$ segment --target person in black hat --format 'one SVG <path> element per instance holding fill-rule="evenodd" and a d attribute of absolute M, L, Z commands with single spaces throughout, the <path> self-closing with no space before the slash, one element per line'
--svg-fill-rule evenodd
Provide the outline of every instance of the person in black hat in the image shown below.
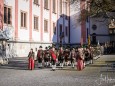
<path fill-rule="evenodd" d="M 62 46 L 60 46 L 59 50 L 58 54 L 59 52 L 58 59 L 59 57 L 60 67 L 63 68 L 64 64 L 64 51 Z"/>
<path fill-rule="evenodd" d="M 69 48 L 68 50 L 67 46 L 64 52 L 65 64 L 65 66 L 68 66 L 69 57 L 70 53 Z"/>
<path fill-rule="evenodd" d="M 75 58 L 76 53 L 75 52 L 75 48 L 73 47 L 71 51 L 70 57 L 71 59 L 71 65 L 74 69 L 75 64 L 75 60 L 76 56 Z"/>
<path fill-rule="evenodd" d="M 52 69 L 54 72 L 56 68 L 56 65 L 57 53 L 55 49 L 55 47 L 51 47 L 53 48 L 50 50 L 51 57 Z"/>
<path fill-rule="evenodd" d="M 50 63 L 49 64 L 50 60 L 50 58 L 49 54 L 50 56 L 48 48 L 46 46 L 44 52 L 44 57 L 45 67 L 48 67 Z"/>
<path fill-rule="evenodd" d="M 42 66 L 43 54 L 42 46 L 40 46 L 38 52 L 37 53 L 38 65 L 39 68 L 42 68 Z"/>

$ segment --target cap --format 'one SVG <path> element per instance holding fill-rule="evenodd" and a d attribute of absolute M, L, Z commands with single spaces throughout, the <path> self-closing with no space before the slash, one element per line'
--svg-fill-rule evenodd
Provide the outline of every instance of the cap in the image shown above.
<path fill-rule="evenodd" d="M 42 46 L 38 47 L 41 48 L 42 48 Z"/>
<path fill-rule="evenodd" d="M 45 49 L 48 49 L 48 47 L 45 47 Z"/>

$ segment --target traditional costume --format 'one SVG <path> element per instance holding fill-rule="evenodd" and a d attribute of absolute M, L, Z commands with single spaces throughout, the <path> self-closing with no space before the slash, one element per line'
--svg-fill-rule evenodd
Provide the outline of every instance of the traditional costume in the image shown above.
<path fill-rule="evenodd" d="M 38 63 L 38 67 L 41 68 L 42 68 L 42 66 L 43 54 L 42 46 L 40 46 L 40 50 L 39 48 L 37 55 Z"/>
<path fill-rule="evenodd" d="M 32 48 L 28 55 L 29 59 L 28 60 L 29 62 L 28 67 L 31 71 L 32 70 L 34 69 L 34 53 Z"/>
<path fill-rule="evenodd" d="M 45 66 L 48 67 L 50 63 L 48 62 L 50 62 L 50 58 L 49 51 L 47 48 L 47 46 L 45 51 L 44 49 L 44 58 Z"/>
<path fill-rule="evenodd" d="M 59 51 L 59 55 L 58 56 L 61 68 L 63 68 L 64 64 L 64 51 L 62 47 L 61 47 Z"/>
<path fill-rule="evenodd" d="M 84 61 L 84 56 L 82 50 L 83 49 L 79 49 L 79 53 L 77 63 L 77 68 L 79 71 L 83 69 L 84 67 L 84 63 L 83 59 Z"/>
<path fill-rule="evenodd" d="M 57 56 L 56 58 L 57 54 L 55 48 L 52 48 L 52 50 L 50 50 L 51 59 L 52 67 L 53 72 L 56 68 L 56 60 Z"/>

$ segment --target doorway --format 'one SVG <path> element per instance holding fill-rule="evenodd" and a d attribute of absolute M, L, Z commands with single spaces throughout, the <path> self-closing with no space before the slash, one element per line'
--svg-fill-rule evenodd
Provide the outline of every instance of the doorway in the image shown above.
<path fill-rule="evenodd" d="M 96 33 L 93 33 L 92 36 L 92 44 L 96 44 L 97 43 L 96 40 Z"/>

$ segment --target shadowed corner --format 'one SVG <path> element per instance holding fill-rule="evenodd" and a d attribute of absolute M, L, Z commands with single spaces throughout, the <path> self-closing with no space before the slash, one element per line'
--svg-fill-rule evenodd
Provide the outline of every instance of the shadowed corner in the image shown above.
<path fill-rule="evenodd" d="M 15 58 L 11 58 L 11 60 L 9 60 L 9 63 L 4 65 L 0 66 L 0 69 L 8 69 L 21 70 L 28 70 L 28 64 L 27 59 L 22 60 L 22 59 Z"/>
<path fill-rule="evenodd" d="M 61 14 L 57 21 L 55 22 L 57 23 L 53 23 L 53 32 L 52 41 L 52 45 L 53 43 L 56 47 L 57 49 L 61 44 L 62 46 L 65 45 L 69 44 L 70 40 L 70 17 L 64 14 Z"/>

